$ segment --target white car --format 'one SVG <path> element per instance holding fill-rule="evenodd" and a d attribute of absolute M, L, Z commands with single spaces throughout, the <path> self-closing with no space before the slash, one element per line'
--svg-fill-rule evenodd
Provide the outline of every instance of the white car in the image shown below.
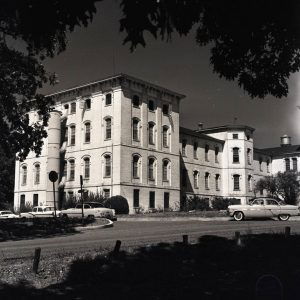
<path fill-rule="evenodd" d="M 15 218 L 19 218 L 19 215 L 17 215 L 10 211 L 6 210 L 7 211 L 0 211 L 0 219 L 8 219 Z"/>
<path fill-rule="evenodd" d="M 115 210 L 113 209 L 102 207 L 104 206 L 99 203 L 95 202 L 85 202 L 83 205 L 83 210 L 84 218 L 90 218 L 88 219 L 99 218 L 106 218 L 112 220 L 116 220 L 115 214 Z M 82 204 L 78 204 L 74 207 L 76 208 L 71 208 L 64 210 L 61 211 L 61 216 L 66 218 L 70 217 L 71 218 L 78 217 L 76 218 L 81 218 L 82 216 Z"/>
<path fill-rule="evenodd" d="M 292 216 L 296 216 L 300 215 L 300 212 L 298 206 L 292 205 L 288 205 L 277 200 L 272 198 L 255 198 L 250 204 L 242 205 L 232 205 L 228 206 L 228 211 L 231 217 L 232 217 L 237 221 L 241 221 L 247 218 L 271 218 L 275 217 L 282 221 L 286 221 Z"/>
<path fill-rule="evenodd" d="M 55 213 L 54 211 L 54 207 L 50 206 L 34 206 L 31 212 L 21 213 L 20 216 L 21 218 L 25 218 L 42 217 L 54 217 Z M 61 213 L 59 210 L 56 210 L 56 216 L 59 217 Z"/>

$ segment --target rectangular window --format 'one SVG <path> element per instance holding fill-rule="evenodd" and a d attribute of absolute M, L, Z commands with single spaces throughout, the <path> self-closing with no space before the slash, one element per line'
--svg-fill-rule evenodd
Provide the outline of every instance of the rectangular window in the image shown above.
<path fill-rule="evenodd" d="M 164 126 L 163 129 L 163 147 L 166 147 L 164 148 L 168 147 L 168 127 Z"/>
<path fill-rule="evenodd" d="M 75 179 L 75 163 L 74 161 L 70 161 L 70 176 L 69 180 L 72 181 L 76 180 Z"/>
<path fill-rule="evenodd" d="M 85 109 L 87 110 L 91 109 L 91 99 L 86 99 L 85 102 Z"/>
<path fill-rule="evenodd" d="M 109 94 L 106 94 L 105 99 L 105 105 L 108 106 L 112 104 L 112 96 L 109 92 Z"/>
<path fill-rule="evenodd" d="M 70 144 L 71 146 L 75 145 L 75 139 L 76 127 L 74 126 L 72 126 L 70 127 L 71 131 L 71 137 Z"/>
<path fill-rule="evenodd" d="M 75 114 L 76 112 L 76 103 L 74 102 L 72 103 L 71 104 L 71 108 L 70 112 L 71 114 Z"/>
<path fill-rule="evenodd" d="M 150 191 L 149 194 L 149 208 L 155 208 L 155 193 L 154 191 Z"/>
<path fill-rule="evenodd" d="M 240 189 L 239 182 L 240 176 L 238 175 L 233 175 L 234 187 L 234 191 L 239 191 Z"/>
<path fill-rule="evenodd" d="M 182 140 L 182 156 L 186 156 L 186 140 Z"/>
<path fill-rule="evenodd" d="M 207 161 L 208 163 L 209 159 L 209 145 L 205 145 L 205 161 Z"/>
<path fill-rule="evenodd" d="M 239 163 L 239 148 L 233 148 L 233 163 Z"/>
<path fill-rule="evenodd" d="M 110 189 L 105 189 L 103 190 L 104 194 L 104 198 L 106 198 L 106 199 L 110 197 Z"/>
<path fill-rule="evenodd" d="M 164 115 L 168 115 L 169 113 L 169 105 L 168 104 L 164 104 L 163 107 L 163 113 Z"/>
<path fill-rule="evenodd" d="M 216 174 L 215 181 L 216 192 L 217 191 L 221 190 L 220 189 L 219 184 L 220 179 L 220 175 L 218 174 Z"/>
<path fill-rule="evenodd" d="M 150 111 L 154 111 L 154 101 L 153 100 L 149 100 L 148 105 L 148 107 Z"/>
<path fill-rule="evenodd" d="M 106 122 L 106 134 L 105 138 L 108 140 L 109 139 L 111 139 L 111 119 L 109 118 L 107 118 L 105 122 Z"/>
<path fill-rule="evenodd" d="M 290 160 L 291 159 L 287 158 L 285 160 L 286 171 L 290 171 Z"/>
<path fill-rule="evenodd" d="M 196 142 L 194 142 L 194 146 L 193 151 L 194 159 L 197 159 L 198 157 L 197 150 L 198 152 L 198 143 Z"/>
<path fill-rule="evenodd" d="M 149 123 L 149 143 L 150 145 L 154 145 L 155 144 L 154 141 L 154 125 L 153 123 Z"/>
<path fill-rule="evenodd" d="M 247 151 L 247 162 L 250 166 L 251 164 L 251 149 L 248 148 Z"/>
<path fill-rule="evenodd" d="M 38 194 L 33 194 L 33 206 L 38 206 Z"/>
<path fill-rule="evenodd" d="M 140 206 L 139 201 L 139 191 L 140 193 L 139 189 L 134 189 L 133 202 L 133 207 L 138 207 Z"/>
<path fill-rule="evenodd" d="M 20 197 L 20 208 L 21 208 L 25 206 L 25 196 L 23 193 Z"/>
<path fill-rule="evenodd" d="M 90 138 L 91 128 L 90 123 L 86 123 L 85 126 L 85 141 L 86 143 L 90 143 Z"/>
<path fill-rule="evenodd" d="M 208 190 L 209 188 L 209 173 L 205 173 L 205 189 Z"/>
<path fill-rule="evenodd" d="M 134 119 L 133 122 L 133 140 L 135 141 L 139 141 L 139 134 L 138 127 L 139 123 L 138 120 Z"/>
<path fill-rule="evenodd" d="M 164 209 L 169 209 L 169 192 L 164 192 Z"/>
<path fill-rule="evenodd" d="M 199 175 L 198 171 L 194 171 L 193 176 L 194 174 L 194 188 L 198 188 L 198 175 L 199 177 L 198 173 Z"/>
<path fill-rule="evenodd" d="M 238 134 L 234 134 L 232 135 L 233 139 L 238 139 Z"/>
<path fill-rule="evenodd" d="M 215 163 L 216 163 L 220 162 L 218 161 L 219 147 L 215 147 Z"/>
<path fill-rule="evenodd" d="M 292 159 L 293 163 L 293 170 L 296 171 L 298 170 L 297 162 L 297 158 L 294 158 Z"/>
<path fill-rule="evenodd" d="M 72 191 L 68 191 L 68 197 L 69 199 L 73 199 L 74 197 L 74 192 Z"/>

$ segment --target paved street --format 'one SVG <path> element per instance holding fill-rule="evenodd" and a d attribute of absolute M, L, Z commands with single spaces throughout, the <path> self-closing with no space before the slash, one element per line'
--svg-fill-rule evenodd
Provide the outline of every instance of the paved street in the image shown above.
<path fill-rule="evenodd" d="M 35 247 L 41 247 L 43 256 L 49 255 L 67 251 L 79 253 L 84 253 L 89 250 L 100 249 L 113 249 L 116 240 L 122 240 L 122 247 L 132 247 L 163 242 L 182 241 L 182 234 L 188 234 L 190 242 L 195 242 L 201 235 L 216 235 L 220 236 L 233 237 L 235 231 L 239 231 L 243 234 L 248 233 L 271 233 L 284 232 L 285 226 L 291 226 L 291 233 L 300 233 L 300 222 L 296 221 L 282 222 L 269 220 L 265 221 L 245 221 L 240 223 L 231 221 L 213 221 L 209 222 L 193 221 L 188 220 L 177 222 L 166 221 L 136 222 L 125 222 L 119 221 L 115 223 L 113 228 L 88 230 L 78 233 L 61 236 L 14 241 L 0 242 L 0 252 L 1 258 L 12 258 L 27 257 L 32 255 Z"/>

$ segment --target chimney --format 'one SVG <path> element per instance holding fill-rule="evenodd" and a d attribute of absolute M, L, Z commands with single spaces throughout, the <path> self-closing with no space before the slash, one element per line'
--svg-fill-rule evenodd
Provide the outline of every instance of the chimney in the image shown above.
<path fill-rule="evenodd" d="M 288 135 L 284 135 L 280 138 L 281 140 L 281 147 L 290 146 L 291 144 L 291 137 L 288 136 Z"/>
<path fill-rule="evenodd" d="M 201 131 L 203 128 L 203 123 L 199 122 L 201 123 L 198 123 L 198 131 Z"/>

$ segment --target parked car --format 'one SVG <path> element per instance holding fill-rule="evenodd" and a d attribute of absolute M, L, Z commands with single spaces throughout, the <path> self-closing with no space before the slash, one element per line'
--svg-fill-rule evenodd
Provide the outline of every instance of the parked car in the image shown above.
<path fill-rule="evenodd" d="M 20 216 L 22 218 L 45 217 L 54 217 L 55 213 L 54 212 L 54 207 L 50 206 L 36 206 L 34 207 L 33 208 L 31 212 L 29 212 L 21 213 Z M 59 217 L 61 213 L 59 210 L 56 210 L 56 216 Z"/>
<path fill-rule="evenodd" d="M 271 198 L 264 198 L 255 198 L 250 201 L 250 204 L 242 205 L 232 205 L 228 206 L 228 210 L 231 217 L 232 217 L 237 221 L 241 221 L 247 218 L 269 218 L 276 217 L 282 221 L 287 221 L 291 216 L 295 216 L 300 215 L 300 211 L 298 206 L 292 205 L 288 205 L 281 201 Z"/>
<path fill-rule="evenodd" d="M 19 215 L 17 215 L 10 211 L 6 210 L 7 211 L 0 211 L 0 219 L 8 219 L 15 218 L 19 218 Z"/>
<path fill-rule="evenodd" d="M 83 204 L 83 208 L 84 218 L 106 218 L 112 220 L 117 220 L 114 209 L 106 208 L 100 203 L 96 202 L 86 202 Z M 76 217 L 81 218 L 82 216 L 82 204 L 78 204 L 74 207 L 76 208 L 71 208 L 64 210 L 61 211 L 61 216 L 66 218 L 69 217 Z"/>

